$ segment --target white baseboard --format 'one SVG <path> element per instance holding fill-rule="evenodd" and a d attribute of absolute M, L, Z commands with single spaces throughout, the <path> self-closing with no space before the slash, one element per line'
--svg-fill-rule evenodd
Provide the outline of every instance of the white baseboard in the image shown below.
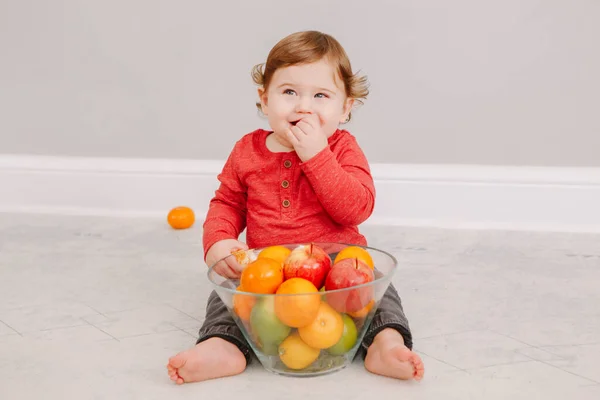
<path fill-rule="evenodd" d="M 600 168 L 508 167 L 469 165 L 425 165 L 373 164 L 372 169 L 377 191 L 376 209 L 367 224 L 399 225 L 465 229 L 492 229 L 581 232 L 600 232 Z M 177 205 L 187 205 L 194 208 L 199 218 L 204 218 L 209 201 L 218 185 L 216 178 L 224 161 L 56 157 L 27 155 L 0 155 L 0 212 L 52 213 L 59 214 L 141 217 L 165 217 L 168 210 Z"/>

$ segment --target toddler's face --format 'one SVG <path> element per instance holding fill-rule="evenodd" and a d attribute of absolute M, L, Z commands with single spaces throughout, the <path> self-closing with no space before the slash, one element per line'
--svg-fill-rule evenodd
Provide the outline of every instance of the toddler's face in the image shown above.
<path fill-rule="evenodd" d="M 346 121 L 354 100 L 347 98 L 343 84 L 333 66 L 324 59 L 314 63 L 297 65 L 278 69 L 273 75 L 267 91 L 259 90 L 263 113 L 267 116 L 271 127 L 280 143 L 291 147 L 286 138 L 286 131 L 304 117 L 311 114 L 318 116 L 321 128 L 326 136 L 330 137 L 337 130 L 339 123 Z"/>

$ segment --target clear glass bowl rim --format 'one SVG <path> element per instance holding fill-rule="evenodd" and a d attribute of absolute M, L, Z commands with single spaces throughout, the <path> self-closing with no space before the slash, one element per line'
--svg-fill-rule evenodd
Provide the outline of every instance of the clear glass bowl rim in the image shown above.
<path fill-rule="evenodd" d="M 367 283 L 340 289 L 328 291 L 324 291 L 283 294 L 278 294 L 274 293 L 270 294 L 264 294 L 242 291 L 225 287 L 218 284 L 211 279 L 211 274 L 218 263 L 234 255 L 229 255 L 220 259 L 210 266 L 207 272 L 207 277 L 209 281 L 217 290 L 227 292 L 233 295 L 236 294 L 243 294 L 249 296 L 260 298 L 265 297 L 284 297 L 305 296 L 315 294 L 319 294 L 347 292 L 376 285 L 382 281 L 391 280 L 398 267 L 398 261 L 391 253 L 377 248 L 358 244 L 351 244 L 340 242 L 323 242 L 313 241 L 315 242 L 299 243 L 285 243 L 280 245 L 285 246 L 298 246 L 313 243 L 319 246 L 319 243 L 331 245 L 339 245 L 347 247 L 351 246 L 355 246 L 363 248 L 367 250 L 372 250 L 376 252 L 384 254 L 392 261 L 393 267 L 391 271 L 372 281 Z M 223 277 L 224 280 L 230 280 L 230 278 Z M 260 249 L 263 249 L 270 246 L 260 247 Z"/>

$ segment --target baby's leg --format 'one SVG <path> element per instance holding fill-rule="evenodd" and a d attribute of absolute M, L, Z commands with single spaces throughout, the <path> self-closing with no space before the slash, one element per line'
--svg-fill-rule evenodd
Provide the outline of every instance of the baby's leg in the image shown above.
<path fill-rule="evenodd" d="M 423 377 L 424 371 L 423 363 L 420 357 L 412 351 L 412 336 L 407 319 L 404 313 L 400 298 L 394 287 L 390 285 L 384 296 L 362 343 L 363 348 L 366 352 L 365 361 L 365 368 L 373 373 L 399 379 L 414 379 L 419 380 Z"/>
<path fill-rule="evenodd" d="M 244 338 L 241 331 L 231 316 L 225 305 L 213 290 L 208 300 L 205 320 L 199 332 L 199 337 L 195 346 L 170 358 L 167 367 L 170 378 L 178 384 L 201 381 L 239 374 L 244 371 L 251 358 L 251 351 Z"/>

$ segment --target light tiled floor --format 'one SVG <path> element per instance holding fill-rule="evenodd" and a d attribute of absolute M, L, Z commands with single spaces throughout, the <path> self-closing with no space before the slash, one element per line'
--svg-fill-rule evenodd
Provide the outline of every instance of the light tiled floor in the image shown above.
<path fill-rule="evenodd" d="M 192 345 L 204 314 L 204 307 L 210 288 L 202 261 L 201 226 L 184 231 L 173 231 L 161 220 L 123 219 L 0 214 L 0 399 L 155 399 L 204 398 L 319 399 L 372 397 L 410 399 L 600 399 L 600 235 L 457 231 L 388 227 L 364 227 L 371 245 L 393 252 L 402 266 L 393 281 L 401 293 L 415 338 L 415 348 L 425 360 L 426 374 L 423 382 L 400 382 L 367 373 L 358 358 L 352 367 L 332 375 L 308 379 L 293 379 L 270 375 L 255 361 L 241 376 L 182 386 L 173 385 L 165 373 L 166 358 Z"/>

